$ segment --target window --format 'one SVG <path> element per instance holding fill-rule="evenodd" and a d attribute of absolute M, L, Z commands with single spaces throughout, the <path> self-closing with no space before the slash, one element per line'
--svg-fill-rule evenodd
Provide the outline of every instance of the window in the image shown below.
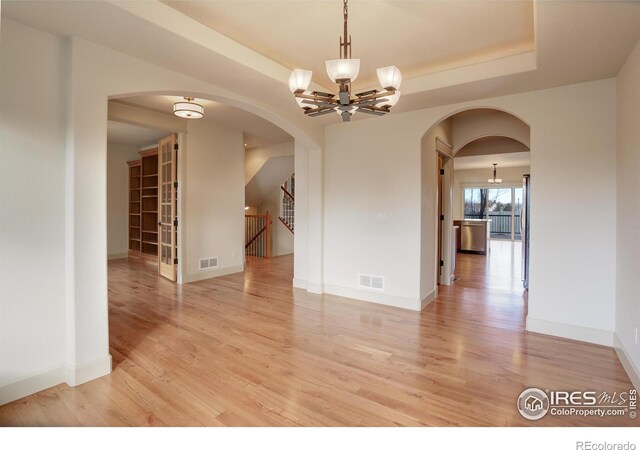
<path fill-rule="evenodd" d="M 490 219 L 491 238 L 496 239 L 514 239 L 518 240 L 521 238 L 520 229 L 520 218 L 522 206 L 522 198 L 523 192 L 522 188 L 464 188 L 464 219 Z"/>

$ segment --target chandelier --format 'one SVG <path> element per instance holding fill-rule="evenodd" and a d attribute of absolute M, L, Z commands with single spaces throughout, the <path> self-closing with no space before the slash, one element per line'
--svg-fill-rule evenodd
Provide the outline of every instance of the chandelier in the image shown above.
<path fill-rule="evenodd" d="M 493 184 L 500 184 L 502 183 L 502 179 L 496 177 L 497 175 L 497 163 L 493 163 L 493 178 L 488 179 L 488 183 Z"/>
<path fill-rule="evenodd" d="M 360 59 L 351 59 L 351 37 L 348 33 L 348 0 L 344 0 L 343 12 L 344 20 L 344 38 L 340 36 L 340 59 L 326 60 L 325 64 L 328 77 L 338 85 L 338 94 L 307 90 L 312 79 L 312 70 L 295 69 L 289 77 L 289 88 L 294 95 L 298 104 L 309 117 L 315 117 L 335 112 L 342 117 L 343 122 L 348 122 L 353 114 L 357 111 L 368 114 L 377 115 L 385 115 L 397 102 L 401 93 L 399 89 L 402 79 L 401 73 L 397 67 L 391 66 L 377 69 L 377 74 L 382 90 L 373 89 L 351 95 L 351 83 L 357 79 L 360 67 Z"/>

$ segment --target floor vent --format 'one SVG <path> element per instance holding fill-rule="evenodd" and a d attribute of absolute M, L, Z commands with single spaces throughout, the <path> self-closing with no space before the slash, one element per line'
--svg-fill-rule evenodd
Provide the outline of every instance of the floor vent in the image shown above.
<path fill-rule="evenodd" d="M 358 279 L 358 286 L 360 287 L 367 288 L 371 289 L 384 290 L 384 277 L 369 275 L 359 274 Z"/>
<path fill-rule="evenodd" d="M 199 259 L 199 269 L 202 270 L 212 268 L 214 268 L 218 266 L 218 257 L 213 257 L 209 258 Z"/>

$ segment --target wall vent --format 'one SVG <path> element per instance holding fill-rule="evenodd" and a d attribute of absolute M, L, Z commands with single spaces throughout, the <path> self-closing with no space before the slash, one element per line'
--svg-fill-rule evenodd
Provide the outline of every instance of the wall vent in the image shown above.
<path fill-rule="evenodd" d="M 362 288 L 374 289 L 379 290 L 384 290 L 384 277 L 370 275 L 360 274 L 358 276 L 358 286 Z"/>
<path fill-rule="evenodd" d="M 202 270 L 218 267 L 218 257 L 213 257 L 209 258 L 199 259 L 199 269 Z"/>

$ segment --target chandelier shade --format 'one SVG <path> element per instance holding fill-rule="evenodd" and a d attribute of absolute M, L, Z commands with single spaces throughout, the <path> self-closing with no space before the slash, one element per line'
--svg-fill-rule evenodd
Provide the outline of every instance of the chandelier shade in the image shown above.
<path fill-rule="evenodd" d="M 387 106 L 392 107 L 396 105 L 400 97 L 402 91 L 396 90 L 393 94 L 387 97 L 384 97 L 382 102 L 378 103 L 376 106 L 380 108 Z"/>
<path fill-rule="evenodd" d="M 402 76 L 400 70 L 395 66 L 390 66 L 386 67 L 377 69 L 377 74 L 380 85 L 385 89 L 398 90 L 400 87 L 402 80 Z"/>
<path fill-rule="evenodd" d="M 185 97 L 185 102 L 176 102 L 173 106 L 173 112 L 176 116 L 187 119 L 198 119 L 204 117 L 204 108 L 200 105 L 193 102 L 193 98 L 189 97 Z"/>
<path fill-rule="evenodd" d="M 289 78 L 289 88 L 292 94 L 301 91 L 306 91 L 310 84 L 312 77 L 312 71 L 308 70 L 300 69 L 295 69 L 291 74 Z"/>
<path fill-rule="evenodd" d="M 297 103 L 309 117 L 316 117 L 334 112 L 341 116 L 343 122 L 348 122 L 353 114 L 357 111 L 366 114 L 381 116 L 389 113 L 391 108 L 396 104 L 400 96 L 399 88 L 402 80 L 402 76 L 399 69 L 393 65 L 377 69 L 378 78 L 382 89 L 372 89 L 362 92 L 352 94 L 351 85 L 358 77 L 360 70 L 360 59 L 352 59 L 351 54 L 351 37 L 348 32 L 348 0 L 343 0 L 344 35 L 340 39 L 340 59 L 325 60 L 326 72 L 330 80 L 338 85 L 338 93 L 332 93 L 308 91 L 312 75 L 310 70 L 294 69 L 289 78 L 289 90 L 293 93 Z"/>
<path fill-rule="evenodd" d="M 325 63 L 328 77 L 335 83 L 340 82 L 337 80 L 348 80 L 352 82 L 356 80 L 360 69 L 360 59 L 336 59 L 332 60 L 327 60 Z"/>
<path fill-rule="evenodd" d="M 319 106 L 302 97 L 296 97 L 295 99 L 299 107 L 303 108 L 308 108 L 317 109 L 318 107 Z M 311 96 L 312 92 L 307 90 L 302 93 L 306 96 Z M 307 102 L 309 103 L 304 103 Z"/>

